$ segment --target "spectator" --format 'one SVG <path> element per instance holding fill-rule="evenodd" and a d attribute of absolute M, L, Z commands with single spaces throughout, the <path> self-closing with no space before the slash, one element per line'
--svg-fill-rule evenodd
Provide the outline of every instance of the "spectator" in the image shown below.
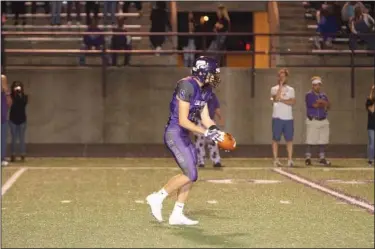
<path fill-rule="evenodd" d="M 88 35 L 84 35 L 83 42 L 83 44 L 81 48 L 83 50 L 92 50 L 97 49 L 95 50 L 100 50 L 104 49 L 105 44 L 105 40 L 103 35 L 101 34 L 86 34 Z M 97 21 L 98 20 L 94 19 L 91 22 L 91 24 L 86 31 L 87 32 L 91 32 L 93 33 L 98 32 L 104 32 L 97 25 Z M 82 54 L 80 57 L 80 64 L 83 65 L 85 64 L 85 56 Z M 103 61 L 104 63 L 105 61 L 105 56 L 102 57 Z"/>
<path fill-rule="evenodd" d="M 72 22 L 71 14 L 73 5 L 74 3 L 76 15 L 76 19 L 77 25 L 80 25 L 81 19 L 81 6 L 80 1 L 68 1 L 67 4 L 67 17 L 68 25 L 71 25 L 71 20 Z"/>
<path fill-rule="evenodd" d="M 224 47 L 226 39 L 226 35 L 222 35 L 230 30 L 230 20 L 228 12 L 226 8 L 226 7 L 222 6 L 222 5 L 218 7 L 217 14 L 217 21 L 215 24 L 213 31 L 217 33 L 218 33 L 215 38 L 211 43 L 208 49 L 209 51 L 213 51 L 222 50 Z"/>
<path fill-rule="evenodd" d="M 172 30 L 168 14 L 166 10 L 166 2 L 156 2 L 156 8 L 152 10 L 150 18 L 151 22 L 151 27 L 150 32 L 165 32 L 167 27 L 170 30 Z M 165 40 L 165 36 L 161 35 L 150 35 L 150 41 L 153 47 L 158 51 L 160 51 L 163 44 Z"/>
<path fill-rule="evenodd" d="M 98 1 L 86 1 L 86 6 L 85 4 L 86 12 L 86 22 L 87 26 L 90 26 L 92 21 L 91 16 L 90 16 L 92 12 L 94 13 L 94 17 L 97 23 L 98 19 L 99 5 Z"/>
<path fill-rule="evenodd" d="M 62 1 L 52 1 L 51 4 L 51 24 L 52 26 L 57 25 L 61 25 L 61 17 L 60 19 L 62 6 Z"/>
<path fill-rule="evenodd" d="M 287 166 L 293 166 L 294 164 L 292 159 L 293 153 L 293 147 L 294 125 L 292 107 L 295 103 L 295 89 L 287 84 L 287 78 L 289 75 L 288 69 L 281 69 L 278 74 L 279 76 L 278 84 L 271 88 L 271 99 L 273 102 L 272 127 L 273 139 L 272 146 L 274 161 L 273 163 L 275 167 L 282 165 L 278 158 L 278 145 L 281 140 L 282 135 L 284 136 L 287 145 L 288 161 Z"/>
<path fill-rule="evenodd" d="M 120 34 L 122 35 L 113 35 L 111 41 L 111 49 L 114 50 L 131 50 L 131 37 L 124 34 Z M 112 30 L 114 31 L 112 32 L 126 32 L 126 29 L 124 29 L 124 18 L 118 18 L 118 26 Z M 125 66 L 129 64 L 130 58 L 130 54 L 126 53 L 124 55 L 124 61 L 123 65 Z M 112 53 L 112 64 L 113 66 L 117 66 L 117 58 L 118 54 L 116 53 Z"/>
<path fill-rule="evenodd" d="M 368 123 L 367 127 L 368 131 L 368 154 L 367 152 L 368 158 L 368 162 L 369 166 L 374 166 L 375 156 L 375 145 L 374 147 L 375 139 L 375 89 L 374 84 L 371 89 L 370 94 L 366 102 L 366 106 L 368 113 Z"/>
<path fill-rule="evenodd" d="M 17 153 L 16 144 L 18 138 L 19 142 L 19 154 L 21 157 L 21 161 L 25 160 L 26 151 L 25 144 L 26 117 L 26 106 L 28 102 L 28 96 L 24 92 L 24 87 L 22 83 L 18 81 L 14 81 L 11 87 L 12 93 L 11 92 L 12 101 L 12 105 L 10 109 L 9 122 L 10 129 L 11 133 L 12 142 L 11 151 L 11 162 L 15 162 Z"/>
<path fill-rule="evenodd" d="M 318 25 L 317 32 L 321 34 L 323 38 L 323 44 L 327 47 L 331 47 L 332 45 L 332 41 L 335 35 L 340 29 L 341 22 L 338 17 L 335 11 L 335 5 L 330 3 L 331 4 L 326 4 L 322 5 L 322 7 L 317 13 L 317 21 Z M 321 49 L 321 44 L 319 39 L 321 38 L 317 37 L 315 39 L 315 46 L 319 49 Z"/>
<path fill-rule="evenodd" d="M 111 22 L 111 25 L 115 25 L 116 21 L 116 15 L 115 15 L 117 11 L 117 2 L 115 1 L 105 1 L 104 4 L 103 13 L 104 25 L 110 25 L 109 22 Z M 108 17 L 108 12 L 111 15 L 109 16 Z"/>
<path fill-rule="evenodd" d="M 305 97 L 305 102 L 307 111 L 306 128 L 306 142 L 307 146 L 305 164 L 310 165 L 312 164 L 311 159 L 311 152 L 312 146 L 319 146 L 319 164 L 326 166 L 331 164 L 325 157 L 325 147 L 329 142 L 329 132 L 330 134 L 329 122 L 327 118 L 327 112 L 330 107 L 330 103 L 326 94 L 321 92 L 322 79 L 316 76 L 312 78 L 312 90 L 307 93 Z"/>
<path fill-rule="evenodd" d="M 23 15 L 22 20 L 22 25 L 26 25 L 26 16 L 25 18 L 26 10 L 25 1 L 12 1 L 11 4 L 12 13 L 15 15 L 15 20 L 14 25 L 18 25 L 19 17 L 21 15 Z"/>
<path fill-rule="evenodd" d="M 6 64 L 5 57 L 5 39 L 3 33 L 1 33 L 1 45 L 0 43 L 1 49 L 1 72 L 4 72 L 5 70 L 5 62 Z M 1 17 L 1 30 L 4 30 L 3 25 L 4 25 L 6 21 L 6 17 L 7 16 L 3 15 Z"/>
<path fill-rule="evenodd" d="M 357 38 L 359 38 L 365 42 L 369 50 L 375 50 L 375 35 L 374 31 L 375 23 L 373 18 L 369 15 L 365 13 L 363 13 L 361 7 L 357 6 L 355 9 L 355 13 L 353 18 L 349 21 L 350 30 L 351 32 L 349 47 L 354 50 L 357 48 Z"/>
<path fill-rule="evenodd" d="M 181 37 L 183 42 L 183 50 L 196 50 L 195 40 L 195 36 L 183 36 L 185 37 Z M 187 32 L 192 33 L 196 32 L 195 31 L 196 25 L 194 18 L 194 16 L 192 12 L 189 12 L 188 15 Z M 193 67 L 195 60 L 195 54 L 193 53 L 184 53 L 184 65 L 187 67 Z"/>
<path fill-rule="evenodd" d="M 6 76 L 5 76 L 2 71 L 1 78 L 1 165 L 6 167 L 9 163 L 5 160 L 7 143 L 7 133 L 8 113 L 8 109 L 12 104 L 12 98 L 11 98 L 9 89 Z"/>
<path fill-rule="evenodd" d="M 206 152 L 205 147 L 207 144 L 210 155 L 210 158 L 213 163 L 213 167 L 222 167 L 221 162 L 220 153 L 217 144 L 212 140 L 207 138 L 203 135 L 195 135 L 195 145 L 197 152 L 197 162 L 199 167 L 205 167 L 205 156 Z M 208 108 L 209 110 L 209 114 L 212 120 L 215 120 L 215 117 L 219 118 L 217 124 L 224 125 L 224 121 L 221 114 L 219 101 L 215 93 L 212 93 L 207 103 Z M 203 126 L 199 120 L 198 125 Z"/>
<path fill-rule="evenodd" d="M 123 13 L 128 13 L 129 11 L 130 4 L 132 3 L 136 6 L 135 7 L 140 15 L 141 17 L 142 13 L 142 2 L 140 1 L 124 1 L 122 8 Z"/>
<path fill-rule="evenodd" d="M 349 23 L 349 22 L 354 16 L 355 11 L 354 11 L 356 7 L 360 7 L 361 8 L 363 13 L 367 13 L 367 9 L 366 9 L 365 5 L 361 4 L 363 3 L 359 1 L 350 1 L 345 3 L 341 11 L 341 17 L 343 22 L 347 24 Z"/>

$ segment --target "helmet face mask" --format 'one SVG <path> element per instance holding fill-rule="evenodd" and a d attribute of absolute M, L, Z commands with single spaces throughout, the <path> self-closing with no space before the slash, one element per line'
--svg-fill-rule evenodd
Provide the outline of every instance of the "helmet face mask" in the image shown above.
<path fill-rule="evenodd" d="M 215 88 L 216 86 L 217 88 L 220 83 L 220 69 L 217 65 L 217 63 L 216 59 L 204 56 L 200 56 L 195 62 L 195 65 L 192 70 L 192 75 L 196 77 L 205 85 L 209 85 Z"/>

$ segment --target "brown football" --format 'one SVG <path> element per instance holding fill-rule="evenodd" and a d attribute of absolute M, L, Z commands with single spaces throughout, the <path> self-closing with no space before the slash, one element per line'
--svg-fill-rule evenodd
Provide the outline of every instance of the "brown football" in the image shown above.
<path fill-rule="evenodd" d="M 220 148 L 227 151 L 233 151 L 236 147 L 236 141 L 234 137 L 230 134 L 225 132 L 224 139 L 222 142 L 218 142 L 218 144 L 219 148 Z"/>

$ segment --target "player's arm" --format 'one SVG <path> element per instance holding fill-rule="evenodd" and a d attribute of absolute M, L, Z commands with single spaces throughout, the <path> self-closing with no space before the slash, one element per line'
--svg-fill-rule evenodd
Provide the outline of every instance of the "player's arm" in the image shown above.
<path fill-rule="evenodd" d="M 201 113 L 201 120 L 204 127 L 209 128 L 213 126 L 216 126 L 216 123 L 210 118 L 209 113 L 208 106 L 206 103 Z"/>
<path fill-rule="evenodd" d="M 195 124 L 188 119 L 190 106 L 190 103 L 177 97 L 178 101 L 179 111 L 179 125 L 184 128 L 190 131 L 201 134 L 205 134 L 205 129 Z"/>

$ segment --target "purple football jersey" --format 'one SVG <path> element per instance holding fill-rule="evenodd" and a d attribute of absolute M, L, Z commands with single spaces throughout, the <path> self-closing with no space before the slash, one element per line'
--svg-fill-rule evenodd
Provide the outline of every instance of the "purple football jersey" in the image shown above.
<path fill-rule="evenodd" d="M 170 103 L 170 114 L 168 124 L 168 126 L 175 125 L 179 125 L 179 118 L 178 101 L 177 97 L 182 100 L 190 103 L 190 107 L 188 119 L 196 124 L 200 118 L 200 114 L 206 104 L 210 98 L 213 90 L 209 86 L 201 88 L 196 80 L 192 77 L 186 77 L 179 81 L 173 95 L 172 99 Z"/>

